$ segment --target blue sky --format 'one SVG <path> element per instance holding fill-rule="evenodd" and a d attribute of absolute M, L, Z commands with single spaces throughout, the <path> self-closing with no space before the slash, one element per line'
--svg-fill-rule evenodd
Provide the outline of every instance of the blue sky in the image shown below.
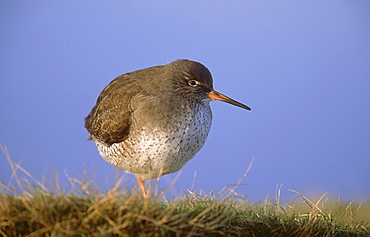
<path fill-rule="evenodd" d="M 252 201 L 262 201 L 278 185 L 283 184 L 281 191 L 282 199 L 288 201 L 298 196 L 287 189 L 293 189 L 309 197 L 316 197 L 326 192 L 335 200 L 339 195 L 345 200 L 370 200 L 370 14 L 370 3 L 365 1 L 145 1 L 136 2 L 132 1 L 52 1 L 2 1 L 0 9 L 0 68 L 0 143 L 6 144 L 14 161 L 22 161 L 22 166 L 34 176 L 58 172 L 62 182 L 67 182 L 64 172 L 75 178 L 86 169 L 90 175 L 96 171 L 99 184 L 113 179 L 116 169 L 101 158 L 93 142 L 87 140 L 88 134 L 84 128 L 84 119 L 90 111 L 102 89 L 118 75 L 135 70 L 166 63 L 182 58 L 198 61 L 207 66 L 213 74 L 215 89 L 251 107 L 251 112 L 220 102 L 212 102 L 213 124 L 206 145 L 184 168 L 179 179 L 169 193 L 175 195 L 183 193 L 195 183 L 194 189 L 217 192 L 226 186 L 235 184 L 243 175 L 253 158 L 253 167 L 236 192 Z M 3 153 L 0 157 L 0 181 L 7 183 L 12 175 Z M 166 188 L 177 174 L 164 176 L 161 180 L 161 188 Z M 131 188 L 137 186 L 134 175 L 127 175 L 124 184 Z"/>

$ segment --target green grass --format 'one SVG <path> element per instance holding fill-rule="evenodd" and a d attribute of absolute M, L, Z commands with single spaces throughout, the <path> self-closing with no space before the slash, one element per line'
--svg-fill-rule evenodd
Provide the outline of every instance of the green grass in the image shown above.
<path fill-rule="evenodd" d="M 261 204 L 252 204 L 232 191 L 217 195 L 205 194 L 199 195 L 194 191 L 182 196 L 176 197 L 172 200 L 166 200 L 164 195 L 160 192 L 148 199 L 143 199 L 137 190 L 130 190 L 122 187 L 121 179 L 117 179 L 113 187 L 106 192 L 102 192 L 94 185 L 93 178 L 71 179 L 71 186 L 61 188 L 57 180 L 51 181 L 42 178 L 36 179 L 18 164 L 12 162 L 6 149 L 2 147 L 4 153 L 8 160 L 13 173 L 15 184 L 10 186 L 3 183 L 0 184 L 0 236 L 7 236 L 370 236 L 370 225 L 369 220 L 370 204 L 363 205 L 345 204 L 338 202 L 331 203 L 323 196 L 317 200 L 312 201 L 298 193 L 298 199 L 291 204 L 280 205 L 278 200 L 274 204 L 268 200 Z M 28 178 L 20 178 L 20 172 Z"/>

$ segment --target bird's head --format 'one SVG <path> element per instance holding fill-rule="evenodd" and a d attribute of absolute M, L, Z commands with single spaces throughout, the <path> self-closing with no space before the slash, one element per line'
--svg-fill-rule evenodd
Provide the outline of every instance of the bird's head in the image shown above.
<path fill-rule="evenodd" d="M 205 66 L 200 63 L 184 59 L 180 59 L 164 66 L 170 68 L 171 77 L 174 81 L 175 91 L 180 95 L 194 102 L 206 104 L 213 100 L 218 100 L 229 103 L 236 106 L 249 110 L 249 107 L 226 96 L 218 92 L 213 89 L 213 81 L 212 76 L 210 72 Z"/>

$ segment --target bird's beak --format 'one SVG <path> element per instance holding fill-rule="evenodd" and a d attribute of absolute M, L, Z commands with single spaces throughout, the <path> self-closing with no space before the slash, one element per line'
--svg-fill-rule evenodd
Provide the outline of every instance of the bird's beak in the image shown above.
<path fill-rule="evenodd" d="M 251 108 L 245 105 L 230 98 L 216 91 L 212 90 L 211 92 L 208 92 L 208 95 L 211 100 L 217 100 L 229 103 L 230 104 L 243 108 L 247 110 L 251 110 Z"/>

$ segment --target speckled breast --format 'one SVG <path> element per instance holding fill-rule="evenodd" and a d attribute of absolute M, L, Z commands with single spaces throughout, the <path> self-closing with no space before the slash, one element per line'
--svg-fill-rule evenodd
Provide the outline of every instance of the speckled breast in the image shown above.
<path fill-rule="evenodd" d="M 148 98 L 134 98 L 132 105 L 134 107 L 133 122 L 128 138 L 122 142 L 113 144 L 108 146 L 98 141 L 95 141 L 102 157 L 107 161 L 120 169 L 133 173 L 140 179 L 145 180 L 156 178 L 180 170 L 203 146 L 210 130 L 212 115 L 210 107 L 208 102 L 203 104 L 185 102 L 181 103 L 171 104 L 171 101 L 165 101 L 161 104 L 148 102 Z M 145 99 L 147 103 L 140 103 L 140 99 Z"/>

